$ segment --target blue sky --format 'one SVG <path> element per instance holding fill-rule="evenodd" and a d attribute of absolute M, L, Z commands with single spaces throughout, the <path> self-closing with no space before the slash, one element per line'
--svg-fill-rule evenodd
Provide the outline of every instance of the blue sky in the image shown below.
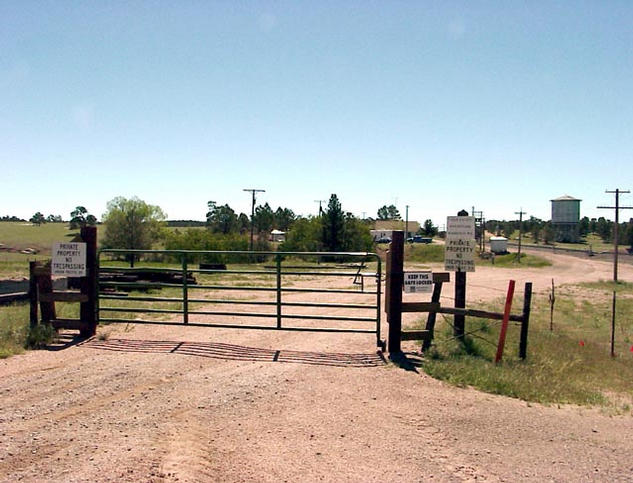
<path fill-rule="evenodd" d="M 243 188 L 266 189 L 257 201 L 288 207 L 300 214 L 316 214 L 319 201 L 336 192 L 345 210 L 374 217 L 379 206 L 393 203 L 412 220 L 432 219 L 439 225 L 461 208 L 482 210 L 487 219 L 514 219 L 518 210 L 549 220 L 551 199 L 567 193 L 581 199 L 581 216 L 614 215 L 595 206 L 614 203 L 606 189 L 633 189 L 633 2 L 627 1 L 332 1 L 263 1 L 95 2 L 6 0 L 0 3 L 0 213 L 29 217 L 36 211 L 66 216 L 79 203 L 100 218 L 114 196 L 135 196 L 162 207 L 171 219 L 203 219 L 208 199 L 229 204 L 237 211 L 250 212 L 250 196 Z M 623 195 L 622 204 L 633 205 L 633 195 Z"/>

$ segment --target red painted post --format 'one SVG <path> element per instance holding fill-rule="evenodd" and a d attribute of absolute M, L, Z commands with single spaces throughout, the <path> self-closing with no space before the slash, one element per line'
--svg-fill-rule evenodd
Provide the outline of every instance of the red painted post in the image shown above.
<path fill-rule="evenodd" d="M 515 285 L 515 281 L 510 279 L 509 283 L 504 312 L 498 346 L 496 355 L 495 359 L 495 363 L 500 362 L 502 358 L 505 342 L 511 309 Z"/>

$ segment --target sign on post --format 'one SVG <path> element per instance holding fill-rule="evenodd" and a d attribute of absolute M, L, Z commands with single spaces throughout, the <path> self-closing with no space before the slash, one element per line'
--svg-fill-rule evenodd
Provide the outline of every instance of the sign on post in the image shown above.
<path fill-rule="evenodd" d="M 476 243 L 474 239 L 461 239 L 457 238 L 451 239 L 447 238 L 445 248 L 445 270 L 450 271 L 473 272 L 475 271 L 475 264 L 474 255 Z"/>
<path fill-rule="evenodd" d="M 73 243 L 63 242 L 54 242 L 52 250 L 51 275 L 81 277 L 86 276 L 86 243 L 72 242 Z"/>
<path fill-rule="evenodd" d="M 445 270 L 449 271 L 470 272 L 475 272 L 475 262 L 474 258 L 475 248 L 475 218 L 471 216 L 447 216 L 447 230 L 445 246 Z"/>
<path fill-rule="evenodd" d="M 475 218 L 471 216 L 447 216 L 447 237 L 461 238 L 466 239 L 475 239 Z"/>
<path fill-rule="evenodd" d="M 404 293 L 427 293 L 432 292 L 433 280 L 431 271 L 421 271 L 417 272 L 404 272 Z"/>

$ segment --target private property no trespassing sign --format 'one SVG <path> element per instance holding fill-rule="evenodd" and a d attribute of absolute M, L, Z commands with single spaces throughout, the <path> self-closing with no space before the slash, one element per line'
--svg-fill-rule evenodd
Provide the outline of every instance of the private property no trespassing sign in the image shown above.
<path fill-rule="evenodd" d="M 86 276 L 86 243 L 76 243 L 54 242 L 52 250 L 51 275 L 81 277 Z"/>

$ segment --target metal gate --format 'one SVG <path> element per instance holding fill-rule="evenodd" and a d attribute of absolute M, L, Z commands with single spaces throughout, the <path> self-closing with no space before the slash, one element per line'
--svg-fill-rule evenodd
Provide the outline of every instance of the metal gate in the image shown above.
<path fill-rule="evenodd" d="M 98 256 L 98 292 L 97 317 L 100 322 L 112 323 L 155 324 L 296 331 L 374 333 L 377 346 L 384 349 L 380 326 L 381 306 L 381 259 L 373 253 L 212 251 L 139 250 L 102 249 Z M 246 318 L 258 319 L 258 324 L 243 323 Z"/>

